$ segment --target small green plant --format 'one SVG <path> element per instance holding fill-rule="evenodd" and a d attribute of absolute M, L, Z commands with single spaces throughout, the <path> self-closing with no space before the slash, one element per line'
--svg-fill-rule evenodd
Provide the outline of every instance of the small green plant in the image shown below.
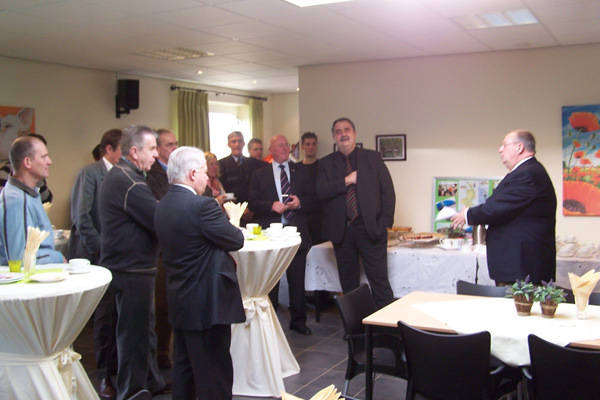
<path fill-rule="evenodd" d="M 507 286 L 507 297 L 514 297 L 523 296 L 528 301 L 533 298 L 536 288 L 534 284 L 530 282 L 530 277 L 529 275 L 523 280 L 518 280 L 511 286 Z"/>
<path fill-rule="evenodd" d="M 542 281 L 542 285 L 537 287 L 534 293 L 534 301 L 542 303 L 551 303 L 560 304 L 566 301 L 567 292 L 566 294 L 562 288 L 556 287 L 552 279 L 548 282 Z"/>

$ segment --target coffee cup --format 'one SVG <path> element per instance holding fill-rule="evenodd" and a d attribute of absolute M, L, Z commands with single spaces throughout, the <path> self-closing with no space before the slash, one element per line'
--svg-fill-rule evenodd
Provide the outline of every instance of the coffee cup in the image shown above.
<path fill-rule="evenodd" d="M 88 270 L 90 266 L 90 261 L 86 259 L 82 258 L 76 258 L 74 259 L 70 259 L 69 262 L 69 266 L 72 272 L 83 272 Z"/>
<path fill-rule="evenodd" d="M 279 231 L 283 230 L 283 224 L 281 223 L 271 223 L 270 226 L 271 230 L 274 231 Z"/>
<path fill-rule="evenodd" d="M 294 236 L 297 232 L 297 227 L 295 226 L 285 226 L 283 229 L 284 233 L 289 236 Z"/>
<path fill-rule="evenodd" d="M 440 239 L 440 244 L 446 249 L 456 249 L 461 250 L 462 246 L 463 239 L 451 238 L 442 238 L 444 239 Z"/>

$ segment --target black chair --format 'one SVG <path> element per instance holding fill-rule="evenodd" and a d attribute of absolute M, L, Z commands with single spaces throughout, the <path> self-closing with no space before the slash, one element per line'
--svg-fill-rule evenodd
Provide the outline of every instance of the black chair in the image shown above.
<path fill-rule="evenodd" d="M 600 397 L 600 380 L 597 375 L 600 367 L 600 352 L 559 346 L 544 340 L 532 334 L 528 336 L 529 350 L 531 360 L 530 375 L 528 369 L 524 369 L 525 376 L 529 379 L 530 395 L 531 400 L 578 399 L 596 399 Z"/>
<path fill-rule="evenodd" d="M 462 280 L 458 280 L 456 286 L 456 290 L 457 294 L 478 296 L 487 297 L 506 297 L 506 287 L 502 286 L 495 286 L 479 285 L 467 282 Z"/>
<path fill-rule="evenodd" d="M 398 325 L 404 345 L 408 371 L 408 383 L 406 399 L 413 400 L 417 395 L 424 396 L 429 399 L 460 400 L 469 400 L 496 399 L 515 390 L 517 385 L 511 372 L 502 364 L 494 369 L 490 363 L 490 346 L 491 336 L 487 331 L 466 335 L 446 335 L 426 332 L 413 328 L 399 320 Z"/>
<path fill-rule="evenodd" d="M 351 379 L 365 371 L 365 330 L 362 320 L 377 310 L 368 285 L 363 283 L 360 287 L 342 296 L 336 296 L 335 301 L 340 313 L 345 332 L 345 337 L 348 343 L 348 362 L 345 377 L 346 381 L 342 395 L 346 395 Z M 373 372 L 380 373 L 406 379 L 406 365 L 404 360 L 402 343 L 398 335 L 381 333 L 373 333 Z"/>
<path fill-rule="evenodd" d="M 590 294 L 589 300 L 589 304 L 592 305 L 596 305 L 596 306 L 600 305 L 600 293 L 594 292 Z M 575 298 L 571 289 L 563 288 L 564 292 L 567 294 L 566 299 L 566 303 L 574 304 L 575 302 Z"/>

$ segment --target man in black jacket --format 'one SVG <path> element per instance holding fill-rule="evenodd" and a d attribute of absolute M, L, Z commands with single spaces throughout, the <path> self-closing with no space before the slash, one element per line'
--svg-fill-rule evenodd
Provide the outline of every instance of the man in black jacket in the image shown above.
<path fill-rule="evenodd" d="M 233 368 L 229 349 L 231 341 L 231 324 L 245 322 L 245 316 L 233 258 L 228 252 L 243 248 L 244 240 L 242 232 L 230 223 L 214 199 L 203 195 L 208 178 L 205 157 L 200 149 L 189 147 L 182 147 L 171 154 L 168 166 L 170 188 L 157 207 L 155 217 L 155 226 L 160 243 L 167 276 L 167 293 L 169 309 L 169 320 L 174 330 L 173 399 L 194 399 L 207 400 L 232 398 Z"/>
<path fill-rule="evenodd" d="M 326 202 L 323 214 L 323 238 L 333 242 L 342 289 L 345 294 L 360 286 L 360 259 L 363 265 L 376 305 L 381 308 L 393 301 L 393 293 L 388 279 L 387 260 L 387 227 L 393 226 L 395 207 L 395 190 L 388 170 L 377 152 L 356 147 L 356 130 L 353 122 L 347 118 L 340 118 L 334 122 L 331 129 L 337 151 L 321 159 L 319 164 L 316 191 L 319 198 Z"/>
<path fill-rule="evenodd" d="M 118 313 L 116 338 L 118 355 L 117 400 L 125 400 L 141 390 L 147 389 L 156 394 L 170 391 L 170 384 L 166 384 L 158 370 L 155 355 L 150 349 L 156 349 L 155 336 L 150 333 L 153 326 L 153 301 L 157 259 L 159 249 L 154 227 L 154 214 L 157 202 L 145 180 L 144 174 L 149 171 L 157 156 L 156 145 L 156 134 L 151 128 L 141 125 L 132 125 L 123 130 L 121 144 L 122 158 L 107 174 L 101 188 L 100 198 L 101 244 L 101 253 L 100 264 L 111 270 L 113 277 L 108 289 L 114 296 Z"/>

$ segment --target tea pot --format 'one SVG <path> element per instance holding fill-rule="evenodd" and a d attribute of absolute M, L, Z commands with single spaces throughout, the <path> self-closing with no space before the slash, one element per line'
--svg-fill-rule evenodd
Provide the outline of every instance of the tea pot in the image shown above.
<path fill-rule="evenodd" d="M 473 226 L 473 244 L 476 245 L 485 245 L 486 243 L 486 229 L 484 225 L 477 225 Z"/>

